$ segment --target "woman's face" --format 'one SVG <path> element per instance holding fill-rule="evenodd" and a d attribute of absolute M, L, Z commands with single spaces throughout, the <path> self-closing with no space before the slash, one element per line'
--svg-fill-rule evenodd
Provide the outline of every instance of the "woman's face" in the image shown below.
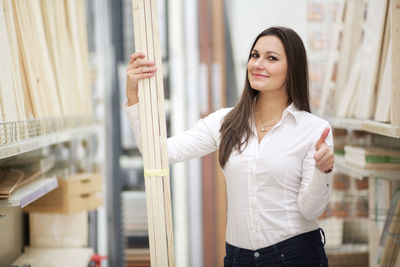
<path fill-rule="evenodd" d="M 252 88 L 261 92 L 266 91 L 285 89 L 285 85 L 287 74 L 287 63 L 286 54 L 282 43 L 278 37 L 271 35 L 267 35 L 258 39 L 252 51 L 250 59 L 247 65 L 248 77 L 250 85 Z"/>

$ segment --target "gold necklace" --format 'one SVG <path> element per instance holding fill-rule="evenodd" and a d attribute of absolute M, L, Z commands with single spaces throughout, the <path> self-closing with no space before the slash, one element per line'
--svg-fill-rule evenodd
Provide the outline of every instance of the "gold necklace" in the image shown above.
<path fill-rule="evenodd" d="M 272 127 L 278 122 L 279 118 L 279 117 L 272 122 L 272 123 L 262 126 L 261 126 L 259 131 L 262 132 L 266 132 L 267 130 L 268 129 Z"/>

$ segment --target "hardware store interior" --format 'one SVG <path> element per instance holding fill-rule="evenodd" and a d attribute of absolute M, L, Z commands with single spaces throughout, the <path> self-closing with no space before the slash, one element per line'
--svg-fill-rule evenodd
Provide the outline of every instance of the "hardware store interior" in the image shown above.
<path fill-rule="evenodd" d="M 330 124 L 334 162 L 330 173 L 312 179 L 327 178 L 329 199 L 321 212 L 306 225 L 318 224 L 324 234 L 321 238 L 329 267 L 400 266 L 400 0 L 226 0 L 0 0 L 0 266 L 62 267 L 66 266 L 139 267 L 152 266 L 173 267 L 229 267 L 226 242 L 249 234 L 229 232 L 232 205 L 247 197 L 235 190 L 234 201 L 226 196 L 232 188 L 220 165 L 220 150 L 179 163 L 168 164 L 171 149 L 166 139 L 198 126 L 210 114 L 238 104 L 246 83 L 251 85 L 250 64 L 257 59 L 250 52 L 258 34 L 269 27 L 278 26 L 293 29 L 301 38 L 307 52 L 310 112 Z M 136 126 L 128 99 L 129 69 L 142 59 L 130 56 L 135 52 L 144 52 L 157 66 L 154 76 L 138 81 L 139 111 Z M 275 121 L 266 133 L 264 138 L 270 138 L 281 125 Z M 139 141 L 133 130 L 142 128 Z M 288 232 L 299 227 L 288 223 Z M 271 228 L 266 235 L 278 235 Z M 261 72 L 264 67 L 254 63 Z M 268 191 L 268 176 L 264 182 Z M 260 189 L 258 194 L 270 194 Z M 264 211 L 263 216 L 275 216 Z"/>

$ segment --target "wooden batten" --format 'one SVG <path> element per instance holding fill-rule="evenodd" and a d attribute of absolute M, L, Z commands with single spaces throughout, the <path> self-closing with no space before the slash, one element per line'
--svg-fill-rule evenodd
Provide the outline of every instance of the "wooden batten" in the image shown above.
<path fill-rule="evenodd" d="M 392 88 L 391 87 L 392 80 L 391 79 L 392 60 L 390 56 L 392 52 L 390 27 L 391 13 L 389 7 L 386 18 L 384 36 L 383 41 L 379 72 L 378 78 L 377 91 L 377 99 L 374 119 L 377 121 L 386 122 L 390 122 L 390 108 L 391 104 L 390 101 Z"/>
<path fill-rule="evenodd" d="M 61 110 L 65 115 L 65 109 L 68 104 L 67 102 L 68 98 L 65 98 L 62 92 L 67 90 L 66 85 L 63 81 L 62 76 L 62 67 L 59 48 L 57 38 L 57 30 L 55 9 L 55 5 L 54 1 L 43 0 L 41 3 L 42 12 L 47 44 L 49 49 L 50 61 L 52 65 L 55 75 L 56 87 L 60 102 L 59 102 Z"/>
<path fill-rule="evenodd" d="M 320 115 L 325 115 L 333 112 L 334 107 L 334 103 L 335 93 L 336 75 L 334 75 L 337 71 L 337 67 L 340 50 L 340 37 L 343 30 L 343 18 L 347 1 L 341 1 L 338 8 L 338 12 L 336 21 L 335 30 L 333 34 L 333 38 L 330 51 L 330 55 L 328 61 L 326 69 L 326 73 L 322 87 L 321 102 L 319 111 Z"/>
<path fill-rule="evenodd" d="M 360 57 L 360 53 L 357 53 L 355 59 L 356 57 L 353 67 L 350 71 L 350 73 L 349 78 L 344 86 L 341 97 L 341 101 L 338 104 L 337 108 L 337 112 L 336 114 L 341 117 L 349 117 L 353 116 L 352 107 L 354 107 L 355 102 L 352 100 L 356 99 L 357 95 L 356 93 L 356 89 L 359 83 L 360 74 L 361 68 L 359 57 Z"/>
<path fill-rule="evenodd" d="M 363 26 L 364 33 L 362 45 L 361 49 L 362 53 L 361 59 L 361 68 L 359 84 L 357 90 L 357 103 L 356 114 L 358 118 L 367 119 L 371 118 L 375 110 L 376 87 L 378 78 L 379 62 L 381 53 L 383 36 L 385 21 L 386 21 L 387 7 L 388 0 L 370 0 L 368 3 L 366 13 L 367 15 L 366 20 Z"/>
<path fill-rule="evenodd" d="M 21 56 L 23 61 L 25 73 L 27 77 L 29 92 L 32 99 L 32 103 L 35 110 L 35 118 L 40 118 L 49 117 L 51 112 L 50 110 L 50 106 L 46 105 L 45 80 L 43 76 L 43 69 L 40 52 L 40 46 L 38 42 L 37 30 L 33 21 L 34 14 L 31 12 L 28 1 L 20 0 L 16 0 L 15 3 L 17 17 L 20 30 L 20 35 L 18 35 L 18 40 L 21 44 L 22 50 Z"/>
<path fill-rule="evenodd" d="M 380 82 L 379 87 L 376 107 L 375 114 L 375 121 L 389 122 L 390 118 L 391 101 L 392 85 L 392 57 L 388 56 L 384 63 L 384 68 L 382 69 Z M 389 55 L 392 53 L 392 47 L 389 43 L 389 47 L 386 55 Z"/>
<path fill-rule="evenodd" d="M 13 65 L 12 61 L 10 44 L 7 31 L 5 16 L 2 1 L 0 1 L 0 37 L 2 41 L 0 43 L 0 63 L 1 61 L 0 70 L 0 89 L 1 121 L 7 122 L 11 121 L 15 121 L 19 119 L 16 99 L 15 99 L 13 79 Z"/>
<path fill-rule="evenodd" d="M 60 105 L 59 100 L 55 78 L 54 70 L 51 63 L 48 46 L 46 40 L 46 38 L 42 16 L 42 13 L 40 4 L 40 0 L 30 0 L 25 3 L 27 3 L 27 7 L 31 14 L 31 26 L 35 35 L 38 55 L 36 59 L 40 65 L 40 70 L 39 74 L 42 81 L 40 85 L 40 89 L 42 92 L 41 97 L 46 101 L 43 101 L 47 111 L 46 114 L 47 117 L 59 117 L 63 115 Z"/>
<path fill-rule="evenodd" d="M 59 92 L 61 100 L 64 101 L 63 110 L 65 115 L 68 116 L 79 114 L 81 107 L 86 103 L 82 103 L 78 93 L 79 88 L 75 72 L 74 57 L 71 40 L 68 27 L 64 0 L 46 0 L 49 1 L 54 1 L 54 9 L 51 11 L 55 12 L 55 19 L 57 42 L 58 49 L 60 58 L 60 62 L 55 64 L 60 64 L 60 78 L 64 85 Z"/>
<path fill-rule="evenodd" d="M 391 109 L 391 121 L 392 125 L 399 127 L 400 125 L 400 74 L 400 52 L 398 48 L 400 47 L 400 0 L 392 0 L 390 8 L 392 16 L 391 17 L 391 41 L 392 51 L 390 55 L 392 62 L 392 86 Z"/>
<path fill-rule="evenodd" d="M 91 103 L 89 83 L 89 74 L 88 51 L 86 36 L 87 36 L 86 29 L 86 24 L 84 8 L 84 3 L 80 0 L 69 0 L 64 3 L 66 3 L 67 23 L 71 41 L 73 57 L 74 73 L 77 83 L 77 93 L 79 97 L 81 105 L 79 108 L 79 113 L 91 113 Z"/>
<path fill-rule="evenodd" d="M 168 165 L 168 158 L 166 146 L 166 129 L 163 99 L 164 99 L 161 64 L 161 56 L 158 23 L 158 14 L 156 1 L 132 0 L 133 12 L 135 44 L 135 51 L 144 53 L 148 59 L 155 62 L 158 69 L 154 77 L 144 79 L 139 82 L 139 102 L 140 118 L 142 133 L 143 154 L 145 173 L 145 179 L 147 210 L 148 214 L 148 226 L 151 266 L 170 267 L 174 266 L 171 203 L 169 181 L 169 175 L 167 175 Z"/>
<path fill-rule="evenodd" d="M 15 28 L 14 17 L 15 17 L 12 11 L 11 0 L 3 0 L 3 7 L 8 36 L 9 45 L 10 45 L 12 64 L 12 70 L 13 74 L 12 77 L 13 81 L 13 85 L 19 120 L 24 120 L 32 114 L 31 106 L 26 103 L 31 100 L 25 98 L 23 85 L 22 78 L 20 68 L 20 58 L 19 54 Z"/>
<path fill-rule="evenodd" d="M 213 63 L 212 68 L 213 92 L 217 92 L 215 95 L 219 96 L 219 100 L 217 97 L 213 99 L 214 107 L 215 109 L 227 106 L 226 105 L 226 67 L 225 46 L 224 1 L 222 0 L 214 0 L 212 3 L 212 21 L 213 25 L 212 29 L 213 43 L 212 52 Z M 217 265 L 224 260 L 225 253 L 226 230 L 227 216 L 227 206 L 226 185 L 223 172 L 219 164 L 218 153 L 214 153 L 215 168 L 214 173 L 214 180 L 216 205 L 215 226 L 216 234 L 215 238 L 216 248 L 216 260 L 215 265 Z"/>
<path fill-rule="evenodd" d="M 167 143 L 166 120 L 164 104 L 163 76 L 162 67 L 162 60 L 160 36 L 160 32 L 158 18 L 158 6 L 156 0 L 151 0 L 151 14 L 153 31 L 154 41 L 154 60 L 158 70 L 155 77 L 157 92 L 158 120 L 160 132 L 158 140 L 160 141 L 161 161 L 161 169 L 169 169 Z M 167 242 L 168 266 L 175 266 L 174 255 L 173 229 L 172 220 L 172 216 L 170 188 L 170 181 L 168 176 L 164 176 L 162 180 L 163 184 L 162 184 L 164 200 L 165 223 Z"/>
<path fill-rule="evenodd" d="M 343 114 L 343 101 L 346 103 L 349 92 L 347 91 L 349 83 L 348 80 L 352 78 L 350 74 L 354 68 L 356 64 L 355 60 L 357 59 L 357 52 L 360 48 L 361 44 L 362 28 L 365 5 L 365 1 L 347 1 L 344 23 L 340 47 L 340 51 L 337 65 L 335 89 L 335 101 L 334 106 L 336 109 L 336 114 Z M 346 110 L 349 110 L 349 107 L 345 107 Z"/>

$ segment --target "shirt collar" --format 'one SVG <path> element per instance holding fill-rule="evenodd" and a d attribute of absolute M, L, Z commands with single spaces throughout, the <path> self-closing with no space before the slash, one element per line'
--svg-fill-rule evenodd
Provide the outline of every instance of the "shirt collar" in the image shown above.
<path fill-rule="evenodd" d="M 283 111 L 282 115 L 282 119 L 287 116 L 290 115 L 294 118 L 296 125 L 299 119 L 299 116 L 301 111 L 297 108 L 293 102 Z"/>
<path fill-rule="evenodd" d="M 299 117 L 301 111 L 297 108 L 293 102 L 282 112 L 282 120 L 288 116 L 291 116 L 294 120 L 295 124 L 297 124 Z M 255 119 L 253 115 L 251 118 L 252 131 L 256 134 L 255 121 Z M 254 104 L 256 100 L 257 99 L 255 99 Z"/>

